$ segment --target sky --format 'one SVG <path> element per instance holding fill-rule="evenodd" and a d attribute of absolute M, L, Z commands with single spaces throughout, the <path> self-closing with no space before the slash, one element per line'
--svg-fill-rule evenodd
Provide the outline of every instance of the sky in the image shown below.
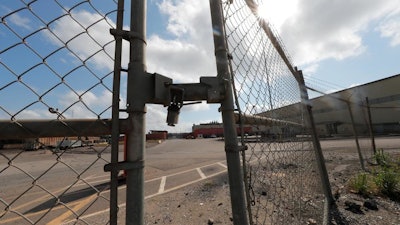
<path fill-rule="evenodd" d="M 115 26 L 116 13 L 104 15 L 117 7 L 114 1 L 94 0 L 80 4 L 81 0 L 39 0 L 31 5 L 31 11 L 27 10 L 24 1 L 2 0 L 0 4 L 0 15 L 3 21 L 0 26 L 0 119 L 39 119 L 56 118 L 57 115 L 49 113 L 48 107 L 56 108 L 67 118 L 110 118 L 113 59 L 114 51 L 113 38 L 109 33 L 110 27 Z M 303 71 L 307 83 L 324 92 L 332 92 L 381 79 L 400 73 L 400 5 L 397 0 L 264 0 L 259 9 L 260 15 L 270 22 L 279 33 L 292 59 L 294 65 Z M 148 5 L 146 63 L 148 72 L 152 73 L 156 72 L 173 78 L 174 83 L 198 82 L 200 76 L 216 76 L 216 71 L 208 1 L 176 0 L 148 0 Z M 147 115 L 146 130 L 167 130 L 171 132 L 189 132 L 193 124 L 222 120 L 216 104 L 210 105 L 202 104 L 183 106 L 178 124 L 172 128 L 165 124 L 167 110 L 162 106 L 147 104 Z M 126 75 L 122 74 L 120 107 L 124 109 L 126 100 Z M 125 29 L 129 29 L 129 5 L 127 2 L 124 25 Z M 128 46 L 125 41 L 122 66 L 127 66 Z M 69 10 L 71 16 L 64 16 L 54 21 L 58 16 L 62 15 Z"/>

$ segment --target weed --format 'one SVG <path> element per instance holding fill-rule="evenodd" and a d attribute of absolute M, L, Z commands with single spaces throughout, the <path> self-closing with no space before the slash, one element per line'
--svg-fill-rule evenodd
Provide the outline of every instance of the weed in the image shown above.
<path fill-rule="evenodd" d="M 379 189 L 381 193 L 393 199 L 399 200 L 400 194 L 400 173 L 397 171 L 393 169 L 389 168 L 383 168 L 383 169 L 379 171 L 376 175 L 375 180 L 375 182 Z"/>
<path fill-rule="evenodd" d="M 374 168 L 372 173 L 360 173 L 355 176 L 350 182 L 350 187 L 352 190 L 365 197 L 370 197 L 371 194 L 381 194 L 386 196 L 395 201 L 400 201 L 400 158 L 391 157 L 383 152 L 383 150 L 379 150 L 374 157 L 378 165 Z"/>
<path fill-rule="evenodd" d="M 354 191 L 361 195 L 365 196 L 365 197 L 369 196 L 370 193 L 372 189 L 371 184 L 369 177 L 370 176 L 366 173 L 358 173 L 357 176 L 352 179 L 350 186 Z"/>
<path fill-rule="evenodd" d="M 374 155 L 374 158 L 379 166 L 381 166 L 385 167 L 389 166 L 390 162 L 389 163 L 390 156 L 389 158 L 388 154 L 384 153 L 383 149 L 379 149 Z"/>

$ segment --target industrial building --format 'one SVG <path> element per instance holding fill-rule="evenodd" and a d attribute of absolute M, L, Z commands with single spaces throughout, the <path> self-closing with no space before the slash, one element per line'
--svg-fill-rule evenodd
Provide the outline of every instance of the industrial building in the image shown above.
<path fill-rule="evenodd" d="M 64 146 L 69 143 L 75 147 L 80 146 L 89 146 L 98 143 L 107 141 L 105 137 L 80 137 L 82 138 L 74 137 L 41 137 L 39 138 L 15 139 L 3 139 L 5 140 L 0 139 L 0 149 L 16 149 L 35 150 L 41 148 L 52 148 L 59 147 L 62 145 Z"/>
<path fill-rule="evenodd" d="M 394 76 L 350 88 L 311 99 L 306 103 L 311 106 L 318 135 L 327 137 L 338 136 L 350 136 L 354 134 L 353 127 L 356 129 L 358 135 L 368 135 L 371 131 L 375 134 L 380 135 L 392 135 L 400 134 L 400 74 Z M 268 125 L 257 125 L 247 124 L 245 127 L 245 133 L 259 134 L 263 136 L 270 137 L 286 134 L 291 136 L 304 134 L 304 129 L 299 126 L 292 126 L 291 124 L 279 123 L 271 123 Z M 292 122 L 292 124 L 301 123 L 305 122 L 298 119 L 304 119 L 302 104 L 297 103 L 272 110 L 256 115 L 260 117 L 277 119 L 284 121 Z M 222 124 L 214 123 L 208 124 L 193 125 L 192 132 L 195 137 L 208 137 L 212 135 L 223 136 Z"/>
<path fill-rule="evenodd" d="M 152 130 L 147 134 L 146 135 L 146 140 L 164 140 L 168 139 L 168 131 L 162 130 Z"/>
<path fill-rule="evenodd" d="M 393 134 L 400 134 L 400 75 L 396 75 L 387 78 L 357 86 L 330 94 L 311 99 L 307 104 L 311 105 L 317 131 L 320 136 L 346 136 L 353 135 L 353 123 L 356 130 L 359 135 L 369 135 L 371 129 L 374 134 L 380 134 L 384 135 Z M 267 117 L 275 114 L 279 115 L 281 111 L 292 112 L 293 114 L 283 119 L 290 120 L 299 117 L 301 104 L 297 103 L 263 113 L 261 116 Z"/>
<path fill-rule="evenodd" d="M 328 95 L 322 96 L 311 100 L 311 104 L 316 124 L 320 135 L 352 135 L 352 117 L 358 133 L 365 135 L 369 133 L 369 121 L 371 121 L 372 129 L 375 134 L 400 134 L 400 74 L 390 77 L 351 88 Z"/>
<path fill-rule="evenodd" d="M 192 134 L 194 138 L 202 138 L 219 137 L 223 137 L 223 123 L 212 122 L 210 123 L 204 123 L 197 125 L 193 125 L 192 128 Z M 245 134 L 249 134 L 253 133 L 252 127 L 250 126 L 245 126 L 243 130 Z M 237 133 L 240 134 L 240 128 L 238 124 L 237 127 Z"/>

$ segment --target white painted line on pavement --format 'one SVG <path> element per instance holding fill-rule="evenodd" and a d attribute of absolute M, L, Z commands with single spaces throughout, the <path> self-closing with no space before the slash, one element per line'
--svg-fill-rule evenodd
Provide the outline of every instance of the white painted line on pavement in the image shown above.
<path fill-rule="evenodd" d="M 169 174 L 166 176 L 150 179 L 152 180 L 146 180 L 145 183 L 146 183 L 157 180 L 161 180 L 159 189 L 157 193 L 151 195 L 145 196 L 145 199 L 149 199 L 175 190 L 194 184 L 198 182 L 218 175 L 227 172 L 226 168 L 228 167 L 221 162 L 216 162 L 218 163 L 214 163 L 197 168 L 196 169 L 198 173 L 200 174 L 201 178 L 191 181 L 181 185 L 176 186 L 172 188 L 165 190 L 165 185 L 167 177 L 175 176 L 178 175 L 182 174 L 195 170 L 195 169 L 191 169 L 171 174 Z M 219 165 L 225 169 L 215 173 L 208 176 L 205 175 L 201 170 L 201 168 L 204 168 L 213 165 Z M 96 216 L 105 213 L 109 212 L 109 209 L 106 209 L 86 215 L 78 218 L 83 219 L 84 219 Z M 73 223 L 75 223 L 77 219 L 73 219 L 62 223 L 63 225 Z M 125 207 L 127 203 L 122 203 L 117 206 L 120 208 Z M 123 186 L 118 187 L 118 190 L 125 189 L 126 187 L 125 185 Z M 107 190 L 101 193 L 106 193 L 111 190 Z M 159 190 L 164 189 L 161 191 Z"/>
<path fill-rule="evenodd" d="M 216 163 L 222 167 L 226 168 L 228 167 L 224 164 L 220 162 Z"/>
<path fill-rule="evenodd" d="M 200 178 L 184 184 L 165 190 L 161 193 L 157 193 L 152 195 L 145 196 L 145 199 L 149 199 L 166 193 L 171 192 L 190 185 L 206 179 L 209 178 L 216 176 L 223 173 L 226 173 L 226 170 L 223 170 L 216 173 L 212 174 L 205 178 Z M 107 209 L 90 214 L 80 217 L 80 219 L 84 219 L 92 217 L 105 213 L 109 212 L 109 211 L 108 207 Z M 75 219 L 62 223 L 64 225 L 76 222 L 76 219 Z M 117 206 L 121 209 L 121 208 L 126 206 L 126 203 L 122 203 Z M 121 187 L 117 189 L 121 189 L 125 187 Z"/>
<path fill-rule="evenodd" d="M 98 176 L 93 175 L 83 178 L 85 180 L 93 180 L 94 179 L 95 180 L 99 178 L 104 178 L 105 177 L 109 178 L 111 176 L 108 174 L 104 174 L 106 175 L 96 175 Z"/>
<path fill-rule="evenodd" d="M 161 179 L 160 186 L 158 192 L 159 193 L 163 193 L 165 188 L 166 180 L 167 177 L 165 176 L 164 175 Z"/>
<path fill-rule="evenodd" d="M 172 188 L 166 190 L 162 193 L 158 193 L 146 196 L 145 195 L 145 199 L 147 199 L 163 194 L 174 191 L 179 189 L 190 185 L 206 179 L 209 178 L 213 177 L 226 172 L 226 170 L 225 170 L 212 174 L 205 178 L 200 178 L 186 183 L 181 185 L 176 186 Z M 125 206 L 125 203 L 121 204 L 121 205 Z"/>
<path fill-rule="evenodd" d="M 197 171 L 202 179 L 208 178 L 206 176 L 206 175 L 202 172 L 200 168 L 196 168 Z"/>

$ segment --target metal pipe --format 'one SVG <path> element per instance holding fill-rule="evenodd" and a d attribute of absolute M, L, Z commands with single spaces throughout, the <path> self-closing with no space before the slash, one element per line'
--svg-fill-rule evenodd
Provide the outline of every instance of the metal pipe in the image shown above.
<path fill-rule="evenodd" d="M 371 143 L 374 156 L 376 154 L 376 150 L 375 137 L 373 129 L 372 121 L 371 110 L 369 102 L 369 98 L 367 96 L 366 99 L 366 105 L 368 116 L 368 123 L 369 131 L 371 139 Z"/>
<path fill-rule="evenodd" d="M 323 224 L 326 225 L 330 223 L 330 214 L 332 206 L 334 203 L 334 199 L 332 193 L 331 187 L 327 170 L 325 163 L 325 160 L 323 155 L 322 150 L 317 133 L 311 106 L 307 103 L 309 102 L 309 98 L 303 75 L 301 70 L 297 70 L 297 81 L 298 79 L 300 89 L 302 102 L 306 111 L 307 117 L 306 119 L 309 124 L 312 134 L 312 142 L 314 147 L 314 151 L 316 156 L 316 161 L 320 176 L 323 190 L 325 196 Z"/>
<path fill-rule="evenodd" d="M 357 151 L 359 156 L 360 163 L 362 170 L 366 171 L 364 164 L 364 160 L 361 151 L 359 143 L 358 135 L 357 131 L 353 114 L 351 107 L 351 106 L 350 102 L 346 102 L 348 107 L 349 114 L 351 119 L 352 128 L 353 130 L 353 134 L 355 139 Z"/>
<path fill-rule="evenodd" d="M 285 125 L 291 125 L 303 127 L 305 125 L 303 124 L 285 120 L 281 120 L 267 117 L 261 116 L 244 114 L 240 115 L 237 113 L 234 114 L 235 120 L 235 122 L 238 124 L 242 123 L 246 125 L 272 125 L 276 124 Z"/>
<path fill-rule="evenodd" d="M 55 137 L 67 137 L 78 136 L 82 137 L 89 136 L 95 136 L 110 135 L 112 132 L 112 121 L 109 119 L 70 119 L 60 120 L 56 119 L 54 120 L 20 120 L 14 121 L 4 120 L 0 120 L 0 139 L 15 139 L 15 137 L 22 138 Z M 126 119 L 120 119 L 118 127 L 120 133 L 124 133 L 126 129 Z"/>
<path fill-rule="evenodd" d="M 218 76 L 221 83 L 225 88 L 225 97 L 221 103 L 221 108 L 224 132 L 226 158 L 227 162 L 231 199 L 231 203 L 234 225 L 248 225 L 248 218 L 246 210 L 246 203 L 244 193 L 243 171 L 242 171 L 241 166 L 238 142 L 234 114 L 234 108 L 232 82 L 231 81 L 232 77 L 230 73 L 229 66 L 227 46 L 225 40 L 225 33 L 223 19 L 223 14 L 220 0 L 210 0 L 210 5 L 212 21 L 212 28 L 218 32 L 214 32 L 214 43 Z"/>
<path fill-rule="evenodd" d="M 143 225 L 144 223 L 144 161 L 145 135 L 145 120 L 147 92 L 143 84 L 147 82 L 145 71 L 145 67 L 146 23 L 146 10 L 147 0 L 133 0 L 131 3 L 131 8 L 130 29 L 133 35 L 130 39 L 130 58 L 128 71 L 127 96 L 128 128 L 126 135 L 127 140 L 126 143 L 126 159 L 127 163 L 135 164 L 134 168 L 126 171 L 126 183 L 127 187 L 126 192 L 126 225 Z"/>
<path fill-rule="evenodd" d="M 112 108 L 112 124 L 111 147 L 111 164 L 117 165 L 118 161 L 119 149 L 119 135 L 120 137 L 119 128 L 119 116 L 120 110 L 119 105 L 120 97 L 120 80 L 121 70 L 122 48 L 122 40 L 123 40 L 121 36 L 115 36 L 115 45 L 114 68 L 113 85 Z M 110 174 L 110 225 L 117 225 L 118 219 L 118 177 L 119 171 L 114 167 Z M 124 0 L 118 0 L 116 26 L 116 30 L 123 30 L 123 25 Z"/>

